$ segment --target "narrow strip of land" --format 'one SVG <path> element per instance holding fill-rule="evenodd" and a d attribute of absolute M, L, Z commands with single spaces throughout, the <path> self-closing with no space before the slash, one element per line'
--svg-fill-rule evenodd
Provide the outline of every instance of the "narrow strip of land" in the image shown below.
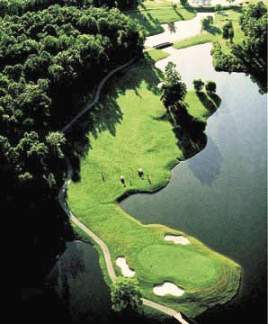
<path fill-rule="evenodd" d="M 110 252 L 105 242 L 100 239 L 96 234 L 87 227 L 76 218 L 69 209 L 67 204 L 65 200 L 65 193 L 68 182 L 70 180 L 72 173 L 71 163 L 67 160 L 67 177 L 65 182 L 58 195 L 58 200 L 61 206 L 64 211 L 68 216 L 72 222 L 82 230 L 100 247 L 104 257 L 107 270 L 109 277 L 113 283 L 116 279 L 116 274 L 113 265 Z M 101 92 L 103 88 L 106 83 L 114 74 L 123 69 L 131 65 L 135 60 L 135 58 L 126 63 L 117 67 L 105 76 L 101 81 L 98 86 L 93 100 L 85 106 L 83 110 L 76 115 L 62 130 L 63 133 L 67 133 L 74 124 L 99 101 Z M 169 316 L 173 317 L 182 324 L 188 324 L 188 322 L 183 319 L 182 314 L 170 308 L 160 304 L 143 298 L 142 301 L 145 306 L 150 307 L 159 311 Z"/>

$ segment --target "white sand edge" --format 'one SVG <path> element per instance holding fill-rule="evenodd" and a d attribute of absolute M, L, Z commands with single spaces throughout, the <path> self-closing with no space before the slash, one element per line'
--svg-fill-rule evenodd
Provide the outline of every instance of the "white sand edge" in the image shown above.
<path fill-rule="evenodd" d="M 120 269 L 123 276 L 126 277 L 130 278 L 135 276 L 135 271 L 131 270 L 129 267 L 125 257 L 118 257 L 116 260 L 116 264 Z"/>
<path fill-rule="evenodd" d="M 175 244 L 185 245 L 189 245 L 190 243 L 189 239 L 181 235 L 165 235 L 164 240 L 173 242 Z"/>
<path fill-rule="evenodd" d="M 155 295 L 162 296 L 170 295 L 178 297 L 182 296 L 184 294 L 184 290 L 178 287 L 173 283 L 169 282 L 166 282 L 162 284 L 154 287 L 153 290 L 153 292 Z"/>

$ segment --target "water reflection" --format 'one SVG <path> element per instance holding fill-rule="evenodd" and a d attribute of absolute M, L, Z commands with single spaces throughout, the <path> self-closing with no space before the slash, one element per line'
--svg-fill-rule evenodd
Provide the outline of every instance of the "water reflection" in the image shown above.
<path fill-rule="evenodd" d="M 223 160 L 223 157 L 217 145 L 214 143 L 212 138 L 208 138 L 207 148 L 205 153 L 202 152 L 198 154 L 198 159 L 197 156 L 190 159 L 186 162 L 193 174 L 200 182 L 202 184 L 210 186 L 216 180 L 220 173 Z"/>
<path fill-rule="evenodd" d="M 70 313 L 71 322 L 76 324 L 81 323 L 105 323 L 110 316 L 111 309 L 109 291 L 104 281 L 103 276 L 100 270 L 98 256 L 96 251 L 90 244 L 79 241 L 74 241 L 67 244 L 67 248 L 63 255 L 60 257 L 55 267 L 49 275 L 48 283 L 53 284 L 56 294 L 63 303 L 65 307 Z"/>

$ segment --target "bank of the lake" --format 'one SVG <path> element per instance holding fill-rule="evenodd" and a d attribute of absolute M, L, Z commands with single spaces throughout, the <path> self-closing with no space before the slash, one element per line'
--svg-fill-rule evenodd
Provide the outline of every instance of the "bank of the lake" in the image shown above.
<path fill-rule="evenodd" d="M 138 191 L 154 192 L 164 186 L 170 181 L 170 170 L 183 158 L 183 153 L 169 121 L 164 118 L 165 110 L 161 103 L 158 85 L 161 80 L 161 75 L 149 59 L 138 63 L 117 81 L 100 106 L 96 107 L 93 119 L 95 129 L 90 136 L 91 148 L 89 154 L 82 160 L 80 177 L 81 181 L 70 185 L 68 195 L 69 204 L 74 214 L 106 243 L 111 253 L 115 269 L 121 274 L 115 263 L 116 258 L 124 255 L 130 268 L 134 270 L 139 281 L 144 297 L 166 305 L 193 317 L 214 305 L 226 302 L 235 295 L 239 284 L 240 271 L 237 264 L 211 250 L 192 237 L 188 237 L 191 242 L 188 246 L 179 246 L 165 241 L 164 237 L 166 233 L 181 234 L 179 230 L 158 225 L 144 226 L 122 210 L 117 204 L 117 200 L 127 193 Z M 203 103 L 193 91 L 189 91 L 186 98 L 190 113 L 196 118 L 206 120 L 212 112 Z M 153 286 L 169 280 L 186 291 L 182 297 L 161 297 L 153 294 Z M 144 168 L 144 178 L 138 176 L 138 168 Z M 120 182 L 120 175 L 124 176 L 125 185 Z"/>
<path fill-rule="evenodd" d="M 242 267 L 242 284 L 238 296 L 228 305 L 219 307 L 198 318 L 198 323 L 237 323 L 245 318 L 254 322 L 257 313 L 259 317 L 259 323 L 265 323 L 266 309 L 266 230 L 266 143 L 267 97 L 260 94 L 257 85 L 251 81 L 250 77 L 239 73 L 215 72 L 210 54 L 212 44 L 207 44 L 180 50 L 168 49 L 169 58 L 157 63 L 158 68 L 163 68 L 169 59 L 176 62 L 179 71 L 189 86 L 195 78 L 211 79 L 216 81 L 218 92 L 222 100 L 221 108 L 209 118 L 206 133 L 208 137 L 208 143 L 204 150 L 190 159 L 181 163 L 173 170 L 171 181 L 168 186 L 161 191 L 152 195 L 138 194 L 130 197 L 121 203 L 122 207 L 144 223 L 158 222 L 169 226 L 181 228 L 186 232 L 200 239 L 211 247 L 236 260 Z"/>

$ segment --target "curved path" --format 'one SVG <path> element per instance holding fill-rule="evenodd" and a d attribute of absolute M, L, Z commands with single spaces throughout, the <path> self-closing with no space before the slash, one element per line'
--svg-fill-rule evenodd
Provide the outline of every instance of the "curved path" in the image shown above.
<path fill-rule="evenodd" d="M 178 21 L 173 24 L 173 28 L 170 28 L 169 24 L 162 24 L 164 31 L 161 33 L 147 37 L 145 41 L 145 48 L 151 48 L 162 43 L 168 42 L 172 42 L 171 43 L 195 36 L 201 33 L 202 29 L 201 22 L 205 17 L 209 16 L 213 16 L 216 14 L 213 12 L 200 12 L 192 19 L 186 20 L 182 20 Z"/>
<path fill-rule="evenodd" d="M 65 182 L 59 192 L 58 197 L 58 201 L 63 210 L 67 215 L 72 222 L 77 226 L 93 240 L 100 248 L 103 254 L 108 274 L 112 282 L 116 282 L 115 281 L 117 277 L 114 269 L 112 260 L 110 252 L 105 242 L 87 227 L 82 223 L 74 216 L 69 208 L 67 203 L 65 199 L 66 195 L 67 186 L 71 179 L 72 175 L 72 167 L 70 161 L 66 156 L 67 174 Z M 136 57 L 128 62 L 118 67 L 113 70 L 105 77 L 101 81 L 98 86 L 93 100 L 84 107 L 82 111 L 77 114 L 61 131 L 66 134 L 74 124 L 99 101 L 101 92 L 103 88 L 106 83 L 114 74 L 123 69 L 131 65 L 136 59 Z M 184 324 L 190 324 L 184 320 L 181 314 L 173 309 L 158 303 L 143 298 L 142 301 L 145 306 L 152 308 L 176 319 L 179 323 Z"/>
<path fill-rule="evenodd" d="M 93 100 L 87 104 L 85 106 L 68 124 L 64 126 L 65 127 L 61 130 L 63 133 L 67 133 L 70 129 L 81 117 L 83 115 L 89 111 L 93 106 L 97 104 L 100 98 L 100 95 L 103 88 L 106 83 L 113 75 L 127 67 L 131 65 L 136 59 L 137 58 L 133 58 L 133 59 L 124 64 L 119 66 L 108 73 L 101 81 L 98 86 Z"/>

